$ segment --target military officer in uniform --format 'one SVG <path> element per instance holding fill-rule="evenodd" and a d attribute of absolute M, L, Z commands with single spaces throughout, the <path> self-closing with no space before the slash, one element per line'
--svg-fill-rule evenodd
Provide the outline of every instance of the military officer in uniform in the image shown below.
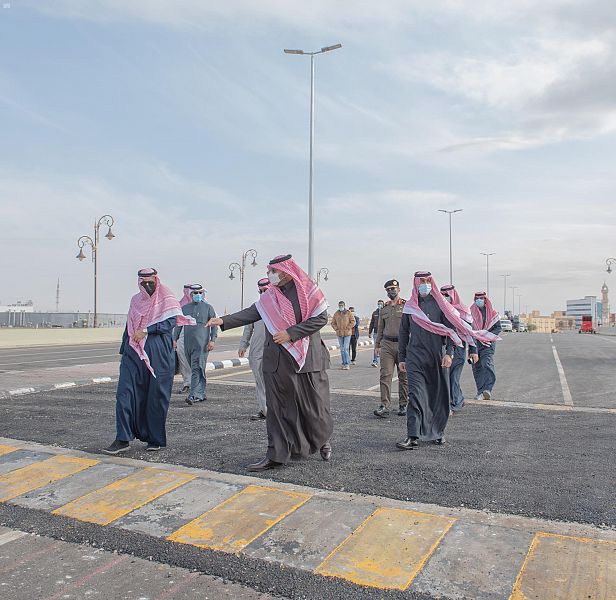
<path fill-rule="evenodd" d="M 394 369 L 398 370 L 399 405 L 398 416 L 405 416 L 407 412 L 408 396 L 407 374 L 400 370 L 400 364 L 398 354 L 398 338 L 405 300 L 400 297 L 400 291 L 399 282 L 395 279 L 390 279 L 384 286 L 389 300 L 380 311 L 375 344 L 375 349 L 380 359 L 380 382 L 381 404 L 374 412 L 375 417 L 388 418 L 390 414 L 391 400 L 391 391 Z"/>

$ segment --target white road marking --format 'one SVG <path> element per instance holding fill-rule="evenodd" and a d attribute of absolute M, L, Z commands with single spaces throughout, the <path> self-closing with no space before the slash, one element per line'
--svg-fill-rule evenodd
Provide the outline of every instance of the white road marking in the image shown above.
<path fill-rule="evenodd" d="M 573 401 L 564 371 L 563 367 L 559 358 L 556 348 L 554 344 L 552 344 L 552 348 L 555 361 L 559 376 L 564 400 L 564 404 L 568 406 L 573 406 Z"/>
<path fill-rule="evenodd" d="M 89 359 L 102 358 L 111 358 L 119 355 L 115 353 L 110 355 L 102 355 L 83 357 L 75 357 L 63 358 L 55 359 L 57 358 L 52 358 L 45 360 L 39 360 L 29 361 L 18 363 L 0 363 L 0 366 L 10 366 L 25 365 L 37 363 L 51 363 L 69 361 L 74 361 L 81 358 L 91 360 Z"/>
<path fill-rule="evenodd" d="M 208 375 L 208 380 L 207 378 L 208 383 L 221 379 L 250 373 L 252 372 L 250 369 L 246 370 L 237 371 L 221 374 L 216 373 L 224 370 L 222 369 L 215 370 L 207 371 Z M 216 377 L 212 377 L 213 374 Z"/>
<path fill-rule="evenodd" d="M 366 389 L 369 391 L 373 391 L 376 390 L 380 388 L 380 384 L 381 383 L 377 384 Z M 396 375 L 392 380 L 392 384 L 399 380 L 397 376 Z"/>
<path fill-rule="evenodd" d="M 5 544 L 16 540 L 29 534 L 25 532 L 21 531 L 10 531 L 0 535 L 0 546 Z"/>

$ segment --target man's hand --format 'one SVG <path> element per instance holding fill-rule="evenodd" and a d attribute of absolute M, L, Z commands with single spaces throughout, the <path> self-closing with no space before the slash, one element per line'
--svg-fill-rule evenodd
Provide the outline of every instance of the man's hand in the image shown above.
<path fill-rule="evenodd" d="M 444 356 L 442 360 L 442 367 L 445 368 L 450 368 L 452 364 L 452 357 L 448 354 Z"/>
<path fill-rule="evenodd" d="M 399 369 L 401 373 L 406 373 L 407 371 L 406 363 L 404 362 L 400 362 L 399 365 Z"/>
<path fill-rule="evenodd" d="M 215 342 L 213 341 L 209 341 L 207 347 L 208 351 L 212 351 L 213 350 L 215 346 Z"/>
<path fill-rule="evenodd" d="M 206 326 L 209 327 L 218 326 L 222 326 L 223 324 L 223 320 L 222 318 L 214 317 L 207 322 Z"/>
<path fill-rule="evenodd" d="M 239 358 L 244 358 L 246 353 L 246 350 L 244 350 L 240 349 L 239 351 L 238 349 L 238 354 Z"/>
<path fill-rule="evenodd" d="M 290 336 L 286 330 L 284 330 L 273 335 L 273 339 L 276 344 L 282 344 L 291 340 Z"/>
<path fill-rule="evenodd" d="M 135 332 L 134 333 L 132 337 L 132 338 L 135 343 L 139 343 L 141 340 L 145 338 L 147 334 L 144 331 L 140 330 Z"/>
<path fill-rule="evenodd" d="M 173 349 L 176 350 L 177 348 L 177 341 L 174 340 L 173 343 Z"/>
<path fill-rule="evenodd" d="M 471 364 L 477 364 L 479 361 L 479 355 L 475 353 L 474 354 L 470 354 L 469 357 Z"/>
<path fill-rule="evenodd" d="M 380 357 L 380 347 L 376 348 L 375 349 L 375 355 L 376 357 Z"/>

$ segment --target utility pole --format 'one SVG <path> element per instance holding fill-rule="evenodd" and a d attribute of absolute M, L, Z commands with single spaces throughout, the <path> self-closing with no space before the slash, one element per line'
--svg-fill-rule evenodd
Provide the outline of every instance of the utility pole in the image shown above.
<path fill-rule="evenodd" d="M 486 294 L 489 298 L 490 296 L 489 281 L 489 257 L 495 254 L 494 252 L 490 253 L 485 253 L 483 252 L 479 254 L 485 255 L 486 259 Z"/>
<path fill-rule="evenodd" d="M 330 46 L 324 47 L 317 51 L 311 52 L 298 49 L 284 49 L 284 54 L 303 55 L 310 56 L 310 118 L 309 141 L 309 203 L 308 207 L 309 219 L 308 252 L 308 273 L 311 279 L 315 280 L 314 265 L 314 229 L 313 225 L 314 221 L 313 201 L 314 147 L 314 106 L 315 102 L 314 85 L 314 57 L 343 47 L 340 43 Z"/>
<path fill-rule="evenodd" d="M 442 209 L 438 209 L 438 212 L 442 212 L 448 214 L 449 220 L 449 260 L 450 282 L 449 280 L 450 285 L 453 285 L 452 266 L 452 214 L 463 211 L 463 209 L 448 210 Z"/>
<path fill-rule="evenodd" d="M 505 316 L 506 310 L 506 303 L 507 283 L 507 277 L 511 276 L 511 274 L 501 274 L 501 275 L 504 279 L 504 296 L 503 313 L 503 317 Z"/>

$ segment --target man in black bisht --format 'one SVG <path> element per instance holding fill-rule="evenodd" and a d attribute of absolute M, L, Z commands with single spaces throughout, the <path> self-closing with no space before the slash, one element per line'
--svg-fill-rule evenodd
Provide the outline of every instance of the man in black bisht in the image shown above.
<path fill-rule="evenodd" d="M 210 320 L 209 325 L 226 330 L 250 324 L 263 319 L 266 331 L 262 365 L 266 391 L 268 448 L 264 459 L 247 467 L 249 471 L 264 471 L 287 463 L 291 457 L 305 457 L 319 450 L 323 460 L 328 461 L 331 455 L 330 439 L 333 429 L 330 407 L 329 382 L 327 372 L 329 365 L 329 354 L 318 333 L 327 323 L 327 303 L 322 292 L 310 278 L 295 262 L 290 255 L 275 257 L 268 265 L 268 278 L 272 284 L 254 305 L 237 313 Z"/>
<path fill-rule="evenodd" d="M 444 433 L 449 417 L 450 409 L 449 368 L 451 367 L 455 346 L 463 344 L 456 330 L 464 328 L 459 316 L 444 299 L 429 272 L 419 271 L 415 273 L 412 295 L 405 307 L 399 333 L 399 351 L 401 367 L 406 371 L 408 379 L 409 399 L 407 418 L 407 438 L 395 445 L 402 450 L 409 450 L 419 447 L 419 440 L 432 442 L 439 445 L 444 444 Z"/>

